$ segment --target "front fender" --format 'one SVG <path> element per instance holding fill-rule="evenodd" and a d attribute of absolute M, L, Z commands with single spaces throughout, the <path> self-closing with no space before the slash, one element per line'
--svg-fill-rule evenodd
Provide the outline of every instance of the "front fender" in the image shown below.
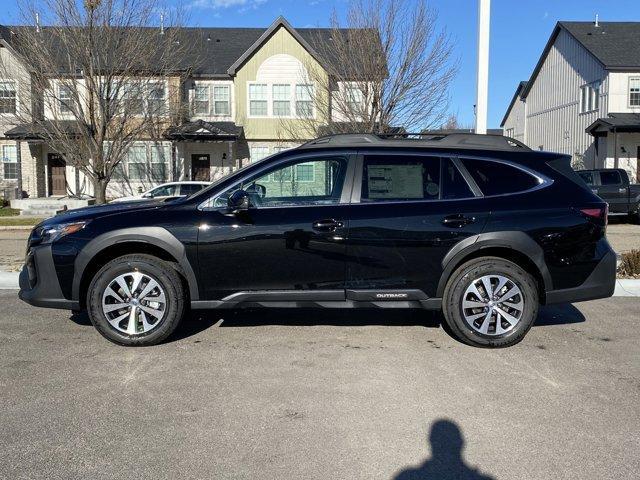
<path fill-rule="evenodd" d="M 105 249 L 118 243 L 133 242 L 151 244 L 164 250 L 176 259 L 186 278 L 187 278 L 191 300 L 199 300 L 199 293 L 196 275 L 189 261 L 183 244 L 165 228 L 154 226 L 149 227 L 137 227 L 120 229 L 105 233 L 90 241 L 79 253 L 74 264 L 74 273 L 72 289 L 72 299 L 78 302 L 80 294 L 80 288 L 83 275 L 88 265 L 95 256 Z"/>

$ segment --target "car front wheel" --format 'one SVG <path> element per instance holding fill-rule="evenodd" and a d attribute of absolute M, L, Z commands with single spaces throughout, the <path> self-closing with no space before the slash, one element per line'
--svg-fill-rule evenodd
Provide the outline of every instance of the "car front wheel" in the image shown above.
<path fill-rule="evenodd" d="M 532 326 L 537 316 L 539 299 L 535 279 L 515 263 L 497 257 L 482 257 L 468 262 L 459 267 L 452 275 L 445 289 L 443 301 L 443 310 L 446 322 L 452 333 L 460 340 L 471 345 L 483 347 L 504 347 L 514 345 L 522 339 Z"/>
<path fill-rule="evenodd" d="M 102 267 L 94 277 L 88 289 L 87 300 L 88 311 L 92 323 L 103 336 L 114 343 L 127 346 L 144 346 L 157 344 L 166 338 L 175 330 L 182 319 L 185 307 L 184 294 L 181 279 L 171 264 L 150 255 L 134 254 L 116 258 Z"/>

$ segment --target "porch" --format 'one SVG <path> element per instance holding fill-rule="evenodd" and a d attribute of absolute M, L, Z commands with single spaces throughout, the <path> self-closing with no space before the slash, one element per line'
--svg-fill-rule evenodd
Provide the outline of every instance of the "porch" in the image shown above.
<path fill-rule="evenodd" d="M 587 165 L 586 168 L 621 168 L 627 171 L 632 182 L 640 182 L 640 114 L 628 113 L 612 113 L 607 117 L 599 118 L 585 130 L 595 138 L 594 146 L 595 150 L 596 165 Z"/>

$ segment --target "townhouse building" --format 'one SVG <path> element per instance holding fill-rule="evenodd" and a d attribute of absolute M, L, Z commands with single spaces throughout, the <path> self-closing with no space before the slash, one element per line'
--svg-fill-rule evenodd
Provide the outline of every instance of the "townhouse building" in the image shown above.
<path fill-rule="evenodd" d="M 309 69 L 327 73 L 327 55 L 318 55 L 318 50 L 331 42 L 332 29 L 310 28 L 295 29 L 281 16 L 267 28 L 184 28 L 183 37 L 192 47 L 192 58 L 183 58 L 187 77 L 158 78 L 140 104 L 141 109 L 172 102 L 180 104 L 181 117 L 167 125 L 155 138 L 141 138 L 132 145 L 109 185 L 107 197 L 128 195 L 167 181 L 182 180 L 215 180 L 251 161 L 255 161 L 284 149 L 291 148 L 309 139 L 308 129 L 301 127 L 311 121 L 320 127 L 340 118 L 340 112 L 320 113 L 314 106 L 314 88 Z M 78 169 L 66 163 L 63 152 L 54 151 L 43 141 L 43 137 L 33 125 L 17 122 L 16 112 L 23 102 L 33 101 L 29 90 L 5 72 L 0 80 L 0 150 L 1 156 L 0 187 L 6 196 L 21 194 L 36 197 L 92 194 L 91 185 Z M 0 54 L 17 74 L 29 68 L 21 63 L 19 54 L 12 47 L 12 30 L 21 27 L 0 27 Z M 292 172 L 300 182 L 322 181 L 322 172 L 313 172 L 302 166 L 299 172 Z M 339 84 L 330 95 L 336 95 L 354 86 Z M 48 119 L 46 107 L 43 114 Z M 357 93 L 349 92 L 356 99 Z"/>
<path fill-rule="evenodd" d="M 597 22 L 559 22 L 555 27 L 530 78 L 519 84 L 501 123 L 505 134 L 523 142 L 532 148 L 560 152 L 572 156 L 574 168 L 596 168 L 613 167 L 626 169 L 631 179 L 640 182 L 640 48 L 640 22 Z"/>

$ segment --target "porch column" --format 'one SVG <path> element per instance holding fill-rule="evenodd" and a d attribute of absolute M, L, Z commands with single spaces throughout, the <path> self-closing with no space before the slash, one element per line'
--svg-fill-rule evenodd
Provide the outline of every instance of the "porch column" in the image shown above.
<path fill-rule="evenodd" d="M 17 190 L 18 188 L 17 197 L 18 199 L 22 198 L 23 185 L 22 178 L 22 172 L 21 149 L 21 142 L 18 140 L 16 140 L 16 151 L 17 173 Z"/>
<path fill-rule="evenodd" d="M 619 164 L 618 155 L 618 140 L 617 131 L 616 127 L 613 127 L 614 145 L 614 168 L 618 168 Z"/>

